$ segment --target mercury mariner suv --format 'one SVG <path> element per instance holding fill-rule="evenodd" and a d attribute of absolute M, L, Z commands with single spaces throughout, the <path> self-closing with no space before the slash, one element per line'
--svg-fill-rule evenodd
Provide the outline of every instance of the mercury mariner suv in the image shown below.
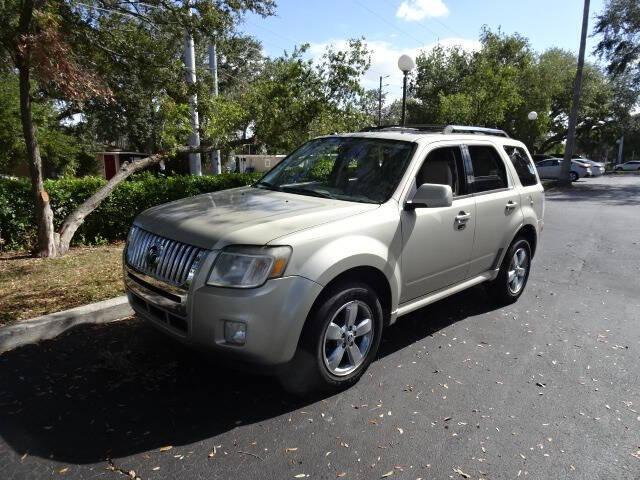
<path fill-rule="evenodd" d="M 124 273 L 127 295 L 134 310 L 159 329 L 189 345 L 224 354 L 239 364 L 263 365 L 277 373 L 287 388 L 296 392 L 342 388 L 357 382 L 377 354 L 384 328 L 409 312 L 483 282 L 490 296 L 502 304 L 516 301 L 524 290 L 543 225 L 544 193 L 526 146 L 499 130 L 458 126 L 436 127 L 379 127 L 356 133 L 329 135 L 309 141 L 288 156 L 253 185 L 184 199 L 147 209 L 135 219 L 125 250 Z"/>

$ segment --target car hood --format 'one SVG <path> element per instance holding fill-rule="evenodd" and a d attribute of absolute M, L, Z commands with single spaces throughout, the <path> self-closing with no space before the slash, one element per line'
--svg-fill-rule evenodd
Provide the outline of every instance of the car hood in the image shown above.
<path fill-rule="evenodd" d="M 150 208 L 138 215 L 134 223 L 141 228 L 162 236 L 185 243 L 208 249 L 217 249 L 232 244 L 264 245 L 284 235 L 376 209 L 380 205 L 342 201 L 260 189 L 252 187 L 243 187 L 234 189 L 190 197 Z"/>

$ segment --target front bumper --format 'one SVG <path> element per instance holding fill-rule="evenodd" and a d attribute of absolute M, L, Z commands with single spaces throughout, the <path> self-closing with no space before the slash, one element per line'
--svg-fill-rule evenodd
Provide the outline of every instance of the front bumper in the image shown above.
<path fill-rule="evenodd" d="M 130 304 L 135 311 L 161 330 L 187 344 L 255 363 L 272 366 L 287 362 L 293 357 L 304 323 L 311 308 L 322 288 L 319 284 L 300 276 L 292 276 L 269 280 L 261 287 L 250 289 L 234 289 L 208 286 L 203 280 L 194 282 L 188 291 L 165 285 L 125 266 L 125 285 Z M 224 336 L 224 321 L 243 322 L 246 326 L 246 341 L 244 345 L 236 345 L 226 342 Z"/>

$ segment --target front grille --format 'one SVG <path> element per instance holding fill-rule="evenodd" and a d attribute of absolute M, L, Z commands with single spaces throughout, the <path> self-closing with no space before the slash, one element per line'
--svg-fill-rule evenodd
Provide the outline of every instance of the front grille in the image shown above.
<path fill-rule="evenodd" d="M 126 261 L 128 265 L 141 272 L 164 282 L 181 287 L 187 287 L 207 250 L 165 238 L 149 232 L 135 226 L 130 230 L 126 254 Z"/>

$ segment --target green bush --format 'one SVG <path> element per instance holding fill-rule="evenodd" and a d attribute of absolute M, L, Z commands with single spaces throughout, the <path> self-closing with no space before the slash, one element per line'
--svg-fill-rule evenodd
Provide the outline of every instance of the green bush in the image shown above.
<path fill-rule="evenodd" d="M 124 240 L 135 216 L 140 212 L 152 206 L 190 196 L 247 185 L 257 180 L 261 174 L 224 174 L 216 176 L 180 176 L 162 177 L 146 173 L 134 176 L 130 179 L 120 184 L 102 204 L 86 218 L 74 237 L 73 244 L 94 244 Z M 27 180 L 0 179 L 0 250 L 31 249 L 37 236 L 30 184 Z M 67 178 L 45 181 L 45 188 L 50 195 L 56 230 L 71 211 L 106 183 L 104 179 L 95 177 Z"/>

